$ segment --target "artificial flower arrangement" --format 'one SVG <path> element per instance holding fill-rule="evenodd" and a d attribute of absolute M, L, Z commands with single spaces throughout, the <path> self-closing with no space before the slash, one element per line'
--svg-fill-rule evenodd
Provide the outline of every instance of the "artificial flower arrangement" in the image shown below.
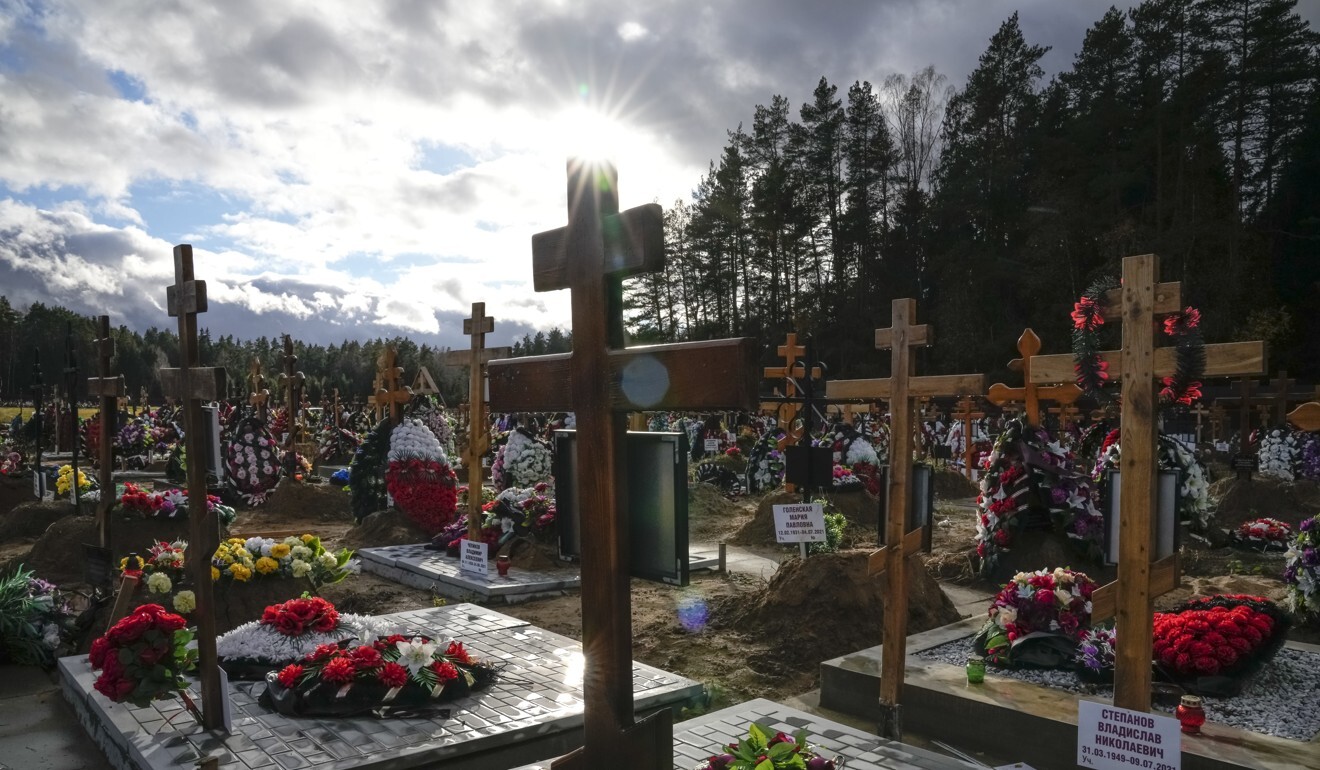
<path fill-rule="evenodd" d="M 1214 510 L 1210 502 L 1208 477 L 1204 467 L 1187 447 L 1171 436 L 1160 434 L 1158 438 L 1158 456 L 1159 468 L 1163 471 L 1176 471 L 1180 473 L 1179 516 L 1190 521 L 1198 532 L 1208 532 L 1214 516 Z M 1100 446 L 1092 476 L 1098 483 L 1105 471 L 1119 470 L 1121 459 L 1121 432 L 1117 428 L 1106 432 Z M 1084 438 L 1083 445 L 1089 442 Z"/>
<path fill-rule="evenodd" d="M 322 463 L 329 463 L 345 456 L 351 457 L 356 451 L 361 441 L 360 437 L 354 432 L 344 428 L 337 428 L 332 425 L 326 425 L 317 434 L 318 458 Z"/>
<path fill-rule="evenodd" d="M 59 467 L 56 483 L 56 494 L 62 497 L 70 494 L 73 484 L 74 473 L 71 465 L 65 465 Z M 93 489 L 93 480 L 80 469 L 77 473 L 77 484 L 79 492 L 89 491 Z"/>
<path fill-rule="evenodd" d="M 386 487 L 396 506 L 429 535 L 437 533 L 454 518 L 457 505 L 457 478 L 445 454 L 434 434 L 418 419 L 405 419 L 392 431 L 385 475 Z"/>
<path fill-rule="evenodd" d="M 247 417 L 237 424 L 233 438 L 226 448 L 227 482 L 248 506 L 260 506 L 278 483 L 282 471 L 276 441 L 261 420 L 255 417 Z"/>
<path fill-rule="evenodd" d="M 1320 481 L 1320 437 L 1313 433 L 1307 433 L 1302 441 L 1298 471 L 1297 475 L 1305 479 L 1313 481 Z"/>
<path fill-rule="evenodd" d="M 1071 664 L 1078 641 L 1091 624 L 1091 596 L 1097 586 L 1086 574 L 1063 568 L 1037 570 L 1033 573 L 1019 572 L 995 596 L 988 610 L 988 621 L 974 638 L 974 646 L 992 665 L 1007 666 L 1028 665 L 1036 667 L 1056 667 Z"/>
<path fill-rule="evenodd" d="M 266 607 L 260 619 L 241 625 L 217 638 L 217 653 L 221 664 L 235 679 L 264 679 L 266 673 L 295 663 L 325 644 L 335 644 L 352 638 L 367 644 L 403 630 L 399 625 L 381 618 L 340 612 L 328 601 L 320 597 L 302 597 Z"/>
<path fill-rule="evenodd" d="M 1098 626 L 1084 631 L 1078 641 L 1075 659 L 1077 673 L 1081 680 L 1096 683 L 1106 683 L 1112 680 L 1115 665 L 1116 647 L 1116 633 L 1113 627 Z"/>
<path fill-rule="evenodd" d="M 182 518 L 188 516 L 189 506 L 188 491 L 182 488 L 174 488 L 158 492 L 147 492 L 130 481 L 117 488 L 120 510 L 130 516 L 146 518 Z M 231 507 L 222 504 L 218 496 L 207 494 L 207 509 L 216 515 L 222 527 L 228 527 L 237 517 L 236 511 Z"/>
<path fill-rule="evenodd" d="M 808 743 L 806 729 L 799 729 L 791 736 L 763 724 L 754 722 L 749 727 L 747 737 L 741 741 L 724 745 L 722 753 L 711 756 L 696 766 L 695 770 L 835 770 L 842 767 L 842 760 L 838 758 L 830 759 L 819 753 L 820 749 Z"/>
<path fill-rule="evenodd" d="M 542 540 L 552 540 L 556 533 L 556 516 L 557 512 L 553 487 L 544 481 L 528 488 L 509 487 L 496 496 L 496 501 L 505 503 L 507 509 L 516 513 L 513 523 L 513 532 L 517 534 L 531 534 Z M 499 506 L 492 506 L 487 510 L 486 527 L 496 523 L 492 519 Z"/>
<path fill-rule="evenodd" d="M 1258 450 L 1258 472 L 1263 476 L 1292 482 L 1295 478 L 1295 466 L 1300 458 L 1301 448 L 1298 436 L 1288 428 L 1276 429 L 1264 431 L 1260 439 Z"/>
<path fill-rule="evenodd" d="M 1010 549 L 1016 532 L 1027 526 L 1042 526 L 1044 521 L 1029 521 L 1031 513 L 1039 514 L 1055 532 L 1063 535 L 1086 556 L 1098 557 L 1104 537 L 1103 516 L 1096 506 L 1090 480 L 1073 471 L 1074 457 L 1042 429 L 1029 426 L 1018 418 L 1008 422 L 997 440 L 980 483 L 980 492 L 976 501 L 979 509 L 976 527 L 976 551 L 981 560 L 981 574 L 989 574 L 997 563 L 1000 552 Z"/>
<path fill-rule="evenodd" d="M 174 589 L 175 584 L 182 582 L 184 575 L 184 565 L 187 542 L 181 539 L 170 542 L 158 541 L 151 546 L 145 558 L 135 553 L 121 559 L 120 566 L 121 572 L 126 575 L 134 575 L 144 580 L 149 593 L 170 594 Z M 182 610 L 179 605 L 187 606 L 189 600 L 195 607 L 195 595 L 176 602 L 176 611 L 186 614 L 192 609 Z"/>
<path fill-rule="evenodd" d="M 5 445 L 0 445 L 0 476 L 18 476 L 26 474 L 23 456 L 19 451 Z"/>
<path fill-rule="evenodd" d="M 1285 602 L 1289 610 L 1301 620 L 1312 622 L 1320 620 L 1320 514 L 1301 521 L 1294 541 L 1288 547 L 1285 559 L 1284 580 L 1288 587 L 1288 593 Z"/>
<path fill-rule="evenodd" d="M 509 434 L 508 439 L 500 451 L 503 456 L 501 477 L 497 480 L 492 476 L 493 480 L 499 490 L 510 487 L 527 488 L 550 480 L 552 471 L 552 456 L 549 448 L 524 428 L 518 427 Z"/>
<path fill-rule="evenodd" d="M 352 551 L 346 548 L 334 553 L 326 550 L 319 537 L 309 534 L 298 537 L 288 537 L 281 540 L 259 537 L 228 539 L 220 544 L 211 560 L 213 580 L 246 582 L 255 578 L 307 578 L 316 586 L 337 583 L 356 571 L 356 563 L 351 561 Z"/>
<path fill-rule="evenodd" d="M 782 484 L 785 471 L 785 462 L 783 453 L 778 449 L 778 443 L 785 434 L 781 429 L 772 428 L 758 439 L 749 454 L 747 475 L 749 491 L 754 494 L 768 491 Z"/>
<path fill-rule="evenodd" d="M 197 650 L 189 645 L 194 635 L 183 617 L 166 611 L 157 603 L 139 606 L 92 643 L 89 656 L 92 669 L 102 671 L 94 684 L 95 689 L 115 703 L 126 702 L 144 708 L 154 700 L 179 695 L 192 715 L 200 721 L 200 715 L 186 692 L 187 682 L 183 675 L 196 666 Z"/>
<path fill-rule="evenodd" d="M 1240 546 L 1264 551 L 1286 549 L 1293 536 L 1292 528 L 1286 522 L 1270 517 L 1261 517 L 1242 522 L 1233 532 L 1233 541 Z"/>
<path fill-rule="evenodd" d="M 413 416 L 420 420 L 433 434 L 446 455 L 453 458 L 455 454 L 454 426 L 451 418 L 433 396 L 428 396 L 418 403 L 413 412 Z"/>
<path fill-rule="evenodd" d="M 459 555 L 462 541 L 468 538 L 467 514 L 456 517 L 438 533 L 433 538 L 427 549 L 441 551 L 454 558 Z M 493 553 L 498 550 L 503 533 L 501 522 L 491 513 L 498 504 L 496 494 L 484 485 L 481 490 L 482 500 L 482 511 L 481 538 L 487 544 L 489 552 Z M 461 485 L 459 489 L 460 503 L 459 508 L 465 513 L 468 509 L 467 496 L 469 492 L 468 485 Z"/>
<path fill-rule="evenodd" d="M 1219 595 L 1192 599 L 1179 605 L 1171 612 L 1155 613 L 1153 625 L 1153 653 L 1158 672 L 1195 692 L 1211 695 L 1235 695 L 1244 675 L 1271 658 L 1282 645 L 1289 625 L 1286 614 L 1276 605 L 1264 597 L 1244 595 Z"/>
<path fill-rule="evenodd" d="M 488 687 L 496 679 L 496 669 L 468 654 L 461 642 L 437 643 L 428 637 L 394 634 L 367 642 L 355 640 L 320 645 L 298 662 L 266 675 L 267 687 L 261 698 L 263 703 L 288 716 L 347 716 L 364 713 L 374 713 L 381 716 L 427 709 Z"/>
<path fill-rule="evenodd" d="M 385 479 L 390 446 L 391 422 L 386 418 L 372 428 L 358 447 L 350 465 L 349 484 L 351 495 L 351 506 L 356 522 L 360 523 L 369 515 L 386 507 L 387 493 Z"/>
<path fill-rule="evenodd" d="M 22 665 L 52 666 L 68 632 L 72 630 L 74 617 L 72 609 L 64 594 L 53 584 L 36 577 L 21 566 L 0 580 L 0 662 L 10 662 Z"/>
<path fill-rule="evenodd" d="M 835 487 L 848 486 L 849 482 L 840 483 L 840 479 L 852 475 L 869 492 L 874 495 L 880 495 L 879 459 L 874 447 L 863 435 L 850 425 L 843 422 L 833 427 L 823 438 L 821 443 L 830 445 L 840 459 L 838 465 L 846 466 L 850 474 L 835 475 Z"/>

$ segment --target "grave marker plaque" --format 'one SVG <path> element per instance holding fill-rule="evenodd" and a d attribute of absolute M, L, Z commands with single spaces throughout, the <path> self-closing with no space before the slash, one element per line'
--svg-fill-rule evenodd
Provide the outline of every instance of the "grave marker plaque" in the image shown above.
<path fill-rule="evenodd" d="M 535 290 L 571 289 L 573 353 L 489 362 L 490 408 L 505 411 L 574 411 L 577 421 L 580 507 L 583 518 L 581 581 L 584 655 L 584 747 L 555 761 L 553 768 L 601 768 L 616 765 L 626 757 L 629 768 L 656 770 L 672 767 L 672 723 L 667 710 L 634 725 L 628 530 L 622 511 L 626 498 L 624 439 L 627 411 L 753 408 L 757 402 L 754 341 L 745 338 L 624 349 L 622 317 L 622 278 L 663 268 L 664 256 L 662 211 L 653 203 L 618 213 L 617 174 L 613 167 L 568 161 L 568 226 L 532 236 Z"/>

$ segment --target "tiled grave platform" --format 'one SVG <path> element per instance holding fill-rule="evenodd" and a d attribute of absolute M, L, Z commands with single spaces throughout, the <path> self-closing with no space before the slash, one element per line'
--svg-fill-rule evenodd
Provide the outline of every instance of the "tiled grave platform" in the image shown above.
<path fill-rule="evenodd" d="M 434 712 L 428 717 L 378 719 L 367 717 L 340 719 L 283 717 L 257 704 L 265 683 L 238 682 L 230 684 L 235 732 L 206 731 L 189 720 L 177 698 L 155 702 L 149 709 L 112 703 L 91 688 L 95 678 L 85 656 L 69 656 L 59 662 L 63 690 L 89 735 L 118 770 L 160 770 L 195 767 L 200 758 L 216 756 L 225 770 L 349 770 L 394 770 L 417 767 L 453 767 L 468 770 L 500 770 L 568 751 L 582 742 L 581 644 L 507 616 L 469 603 L 386 616 L 437 638 L 458 638 L 474 655 L 505 667 L 494 687 L 446 705 L 450 715 Z M 648 666 L 633 663 L 635 703 L 639 714 L 679 705 L 702 693 L 701 684 Z"/>
<path fill-rule="evenodd" d="M 952 770 L 974 766 L 918 748 L 887 740 L 823 718 L 763 699 L 756 699 L 674 725 L 674 770 L 689 770 L 727 744 L 745 739 L 749 723 L 757 721 L 790 734 L 799 729 L 807 729 L 810 743 L 819 747 L 819 753 L 831 757 L 843 757 L 845 770 Z M 517 769 L 520 770 L 549 770 L 550 760 Z"/>
<path fill-rule="evenodd" d="M 459 571 L 459 560 L 425 548 L 424 544 L 365 548 L 356 551 L 364 571 L 407 585 L 431 591 L 450 598 L 487 601 L 498 598 L 511 603 L 533 598 L 555 595 L 580 587 L 580 577 L 577 569 L 569 568 L 546 571 L 534 571 L 512 566 L 508 576 L 499 576 L 492 561 L 486 576 Z"/>
<path fill-rule="evenodd" d="M 968 685 L 964 668 L 915 657 L 918 652 L 976 634 L 985 618 L 974 617 L 908 638 L 901 716 L 905 729 L 935 738 L 956 736 L 958 746 L 983 751 L 993 756 L 1012 756 L 1039 768 L 1060 767 L 1059 758 L 1064 756 L 1069 767 L 1076 755 L 1078 694 L 988 673 L 982 685 Z M 1320 741 L 1299 742 L 1207 722 L 1201 735 L 1183 737 L 1182 767 L 1186 770 L 1299 770 L 1320 768 Z M 882 645 L 822 663 L 820 706 L 868 719 L 877 719 Z M 1093 701 L 1113 702 L 1105 698 L 1086 696 Z"/>

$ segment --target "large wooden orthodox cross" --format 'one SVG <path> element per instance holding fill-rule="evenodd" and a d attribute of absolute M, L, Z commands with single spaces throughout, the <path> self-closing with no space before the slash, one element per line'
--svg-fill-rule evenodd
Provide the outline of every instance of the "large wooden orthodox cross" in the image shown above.
<path fill-rule="evenodd" d="M 964 395 L 957 403 L 956 417 L 963 425 L 964 457 L 964 475 L 970 480 L 974 480 L 974 461 L 976 454 L 973 421 L 985 417 L 985 412 L 973 410 L 977 403 L 971 398 Z"/>
<path fill-rule="evenodd" d="M 403 407 L 411 401 L 412 395 L 411 388 L 402 384 L 403 368 L 396 364 L 397 354 L 393 346 L 386 346 L 377 360 L 378 369 L 376 391 L 371 402 L 376 407 L 378 419 L 387 411 L 391 426 L 397 426 L 402 419 Z"/>
<path fill-rule="evenodd" d="M 489 425 L 485 405 L 485 365 L 494 360 L 512 355 L 509 347 L 485 348 L 485 335 L 494 332 L 494 319 L 485 315 L 485 302 L 473 302 L 472 317 L 463 320 L 463 333 L 471 337 L 471 346 L 469 351 L 451 350 L 446 352 L 444 364 L 469 367 L 469 388 L 468 437 L 464 459 L 468 475 L 468 525 L 469 539 L 475 542 L 481 540 L 483 474 L 482 459 L 489 448 Z"/>
<path fill-rule="evenodd" d="M 100 397 L 99 487 L 102 491 L 96 514 L 99 547 L 109 547 L 111 524 L 110 510 L 116 505 L 113 477 L 113 439 L 117 422 L 119 398 L 126 392 L 123 376 L 111 376 L 111 360 L 115 353 L 115 343 L 111 335 L 109 315 L 102 315 L 98 317 L 99 336 L 94 342 L 98 358 L 98 376 L 88 379 L 88 394 Z"/>
<path fill-rule="evenodd" d="M 1033 361 L 1039 354 L 1042 346 L 1041 339 L 1028 327 L 1017 340 L 1017 349 L 1022 358 L 1012 359 L 1008 365 L 1011 370 L 1022 372 L 1024 386 L 1015 389 L 999 382 L 990 386 L 987 397 L 990 402 L 998 406 L 1003 406 L 1011 401 L 1024 404 L 1023 418 L 1032 426 L 1040 426 L 1040 400 L 1049 400 L 1064 404 L 1072 404 L 1082 395 L 1082 391 L 1072 380 L 1072 375 L 1044 386 L 1038 384 L 1032 380 Z"/>
<path fill-rule="evenodd" d="M 266 387 L 266 382 L 262 372 L 262 365 L 259 358 L 253 357 L 250 362 L 249 373 L 247 377 L 250 394 L 247 403 L 256 408 L 258 417 L 263 423 L 267 421 L 267 411 L 270 392 Z"/>
<path fill-rule="evenodd" d="M 891 375 L 887 378 L 863 380 L 838 380 L 827 383 L 826 398 L 887 399 L 890 405 L 891 421 L 885 545 L 870 555 L 868 570 L 871 575 L 886 574 L 880 704 L 881 710 L 880 733 L 894 739 L 901 738 L 900 696 L 905 673 L 908 577 L 908 558 L 922 552 L 922 527 L 907 531 L 910 478 L 912 474 L 913 399 L 921 397 L 948 397 L 981 392 L 985 386 L 983 374 L 915 376 L 915 365 L 910 348 L 933 344 L 933 330 L 926 324 L 916 325 L 916 301 L 912 299 L 893 300 L 891 328 L 875 330 L 875 348 L 891 350 Z"/>
<path fill-rule="evenodd" d="M 290 335 L 286 334 L 283 337 L 283 357 L 284 371 L 279 378 L 285 390 L 288 439 L 285 449 L 292 450 L 299 441 L 302 388 L 305 382 L 305 374 L 296 368 L 298 359 L 294 352 L 294 345 Z"/>
<path fill-rule="evenodd" d="M 33 462 L 34 472 L 39 475 L 43 473 L 42 466 L 42 455 L 45 448 L 44 433 L 44 411 L 43 407 L 44 381 L 40 360 L 40 348 L 33 347 L 34 364 L 30 389 L 32 394 L 34 430 L 36 448 Z M 44 487 L 44 481 L 41 486 Z"/>
<path fill-rule="evenodd" d="M 1182 308 L 1179 282 L 1157 283 L 1159 261 L 1154 254 L 1124 258 L 1121 288 L 1108 293 L 1105 320 L 1122 322 L 1122 350 L 1101 352 L 1111 377 L 1121 377 L 1121 500 L 1118 581 L 1097 589 L 1092 597 L 1092 619 L 1115 617 L 1122 631 L 1117 642 L 1114 705 L 1149 712 L 1151 695 L 1152 621 L 1153 598 L 1174 588 L 1179 582 L 1177 554 L 1154 562 L 1151 556 L 1155 540 L 1157 480 L 1156 401 L 1155 379 L 1173 375 L 1176 363 L 1175 347 L 1154 348 L 1152 332 L 1156 316 L 1178 313 Z M 1205 345 L 1206 377 L 1261 374 L 1265 367 L 1264 343 L 1256 341 Z M 1040 383 L 1074 370 L 1072 355 L 1037 357 L 1031 377 Z"/>
<path fill-rule="evenodd" d="M 785 344 L 777 346 L 777 354 L 784 359 L 784 365 L 773 367 L 764 367 L 763 377 L 783 381 L 783 401 L 763 404 L 761 409 L 775 412 L 779 426 L 784 429 L 785 435 L 780 439 L 778 447 L 781 452 L 789 445 L 797 442 L 802 433 L 802 429 L 795 429 L 793 424 L 801 406 L 798 390 L 798 377 L 814 380 L 823 376 L 819 366 L 811 366 L 809 372 L 802 358 L 807 352 L 806 346 L 798 343 L 796 332 L 787 333 Z"/>
<path fill-rule="evenodd" d="M 1275 378 L 1266 383 L 1274 390 L 1268 397 L 1272 403 L 1274 412 L 1274 424 L 1281 426 L 1287 424 L 1288 404 L 1294 400 L 1289 393 L 1289 389 L 1296 383 L 1295 379 L 1289 378 L 1285 369 L 1280 369 Z"/>
<path fill-rule="evenodd" d="M 584 747 L 556 761 L 551 767 L 583 769 L 617 766 L 624 757 L 629 768 L 652 770 L 672 767 L 672 723 L 667 710 L 634 725 L 629 550 L 626 508 L 626 412 L 656 410 L 753 409 L 757 401 L 754 341 L 748 338 L 625 348 L 622 318 L 622 278 L 661 269 L 665 258 L 661 207 L 653 203 L 618 213 L 617 173 L 611 165 L 568 161 L 568 226 L 532 236 L 534 285 L 537 291 L 571 289 L 573 353 L 491 361 L 488 366 L 491 409 L 506 411 L 573 411 L 577 422 L 578 511 L 581 518 L 581 588 L 584 655 Z"/>
<path fill-rule="evenodd" d="M 222 696 L 217 661 L 213 582 L 211 576 L 211 558 L 219 544 L 219 520 L 207 504 L 206 455 L 203 402 L 216 400 L 225 390 L 225 369 L 217 367 L 200 367 L 197 338 L 197 315 L 207 311 L 206 282 L 195 280 L 191 245 L 184 244 L 174 247 L 175 284 L 167 289 L 168 315 L 178 318 L 179 367 L 159 370 L 162 388 L 167 395 L 178 399 L 184 416 L 187 481 L 189 536 L 185 562 L 196 597 L 195 619 L 197 624 L 198 672 L 201 688 L 201 706 L 204 727 L 215 730 L 222 726 Z"/>

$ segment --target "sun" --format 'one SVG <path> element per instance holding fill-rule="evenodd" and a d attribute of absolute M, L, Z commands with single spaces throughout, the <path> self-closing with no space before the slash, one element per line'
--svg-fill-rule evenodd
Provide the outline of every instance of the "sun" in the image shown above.
<path fill-rule="evenodd" d="M 620 155 L 626 152 L 629 146 L 628 136 L 618 119 L 588 105 L 576 104 L 560 112 L 550 124 L 548 139 L 554 149 L 562 156 L 595 163 L 617 162 Z"/>

